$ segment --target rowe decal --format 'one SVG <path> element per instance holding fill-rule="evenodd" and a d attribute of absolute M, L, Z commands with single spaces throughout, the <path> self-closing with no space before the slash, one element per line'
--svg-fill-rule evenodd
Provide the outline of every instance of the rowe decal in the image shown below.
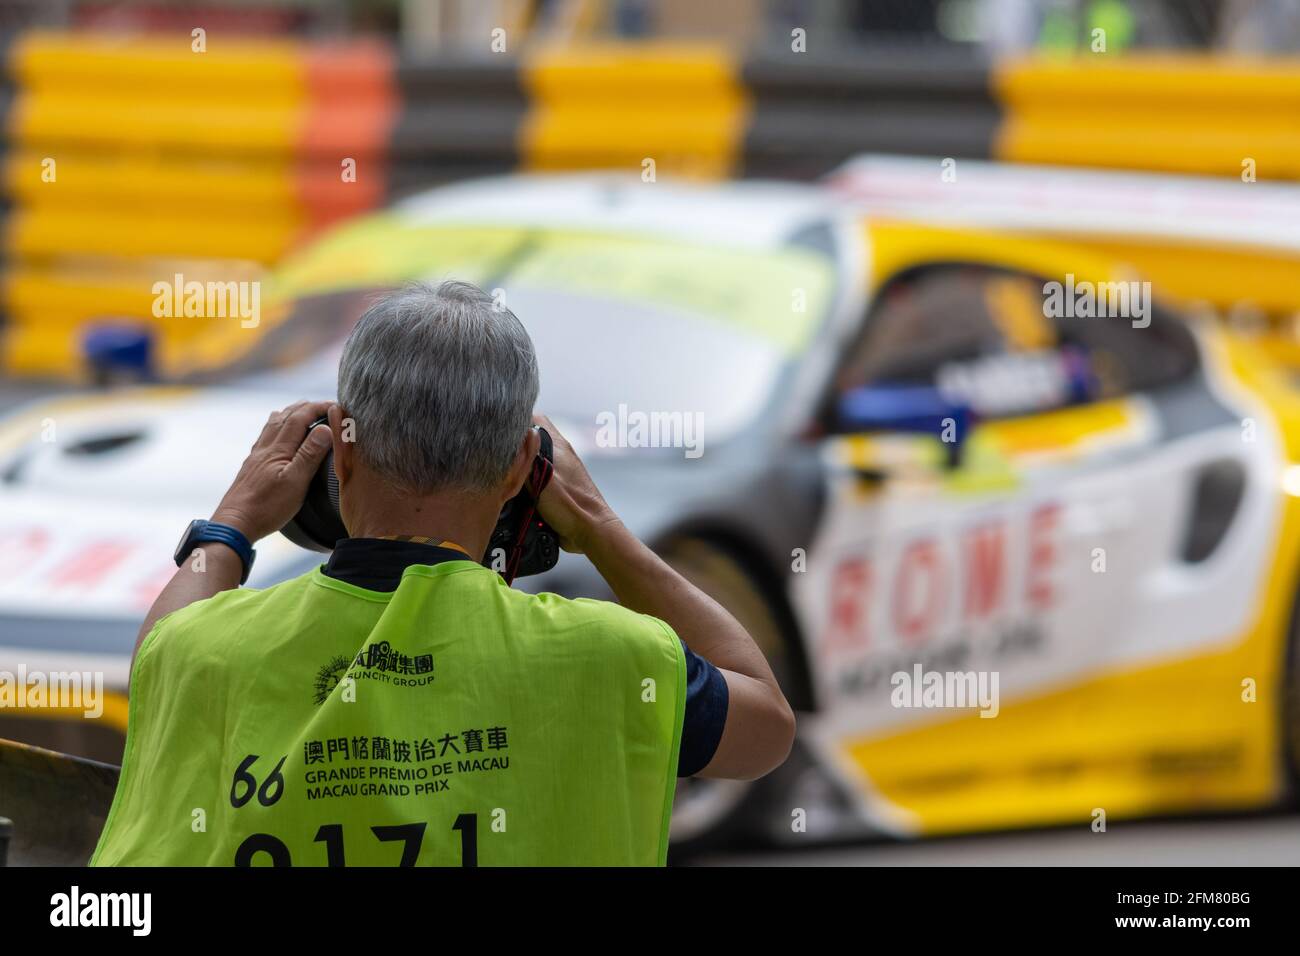
<path fill-rule="evenodd" d="M 983 625 L 1005 624 L 1017 617 L 1032 618 L 1052 608 L 1057 598 L 1054 574 L 1059 552 L 1056 539 L 1061 512 L 1059 504 L 1049 503 L 1036 507 L 1018 529 L 1005 519 L 991 519 L 962 530 L 952 547 L 937 536 L 915 537 L 906 543 L 890 563 L 870 554 L 843 558 L 832 573 L 829 585 L 829 615 L 820 648 L 830 658 L 853 656 L 885 645 L 919 650 L 931 644 L 945 626 L 961 630 Z M 1011 559 L 1013 542 L 1022 557 L 1014 571 Z"/>

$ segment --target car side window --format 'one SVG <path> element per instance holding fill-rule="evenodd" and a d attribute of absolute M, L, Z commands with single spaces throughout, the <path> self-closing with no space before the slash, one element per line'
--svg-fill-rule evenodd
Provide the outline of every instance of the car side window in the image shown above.
<path fill-rule="evenodd" d="M 1149 318 L 1085 317 L 1051 303 L 1052 283 L 1035 275 L 976 265 L 955 264 L 930 267 L 895 278 L 882 290 L 857 340 L 834 380 L 835 395 L 864 386 L 929 386 L 987 419 L 1046 411 L 1085 400 L 1102 400 L 1167 384 L 1187 375 L 1196 365 L 1196 350 L 1190 333 L 1178 317 L 1147 301 Z"/>
<path fill-rule="evenodd" d="M 862 385 L 895 384 L 934 385 L 937 372 L 946 363 L 971 360 L 1005 351 L 1005 338 L 985 303 L 988 274 L 983 269 L 956 267 L 941 267 L 894 280 L 884 288 L 836 382 L 838 392 Z"/>
<path fill-rule="evenodd" d="M 1199 366 L 1199 354 L 1187 320 L 1159 302 L 1151 302 L 1149 286 L 1137 283 L 1132 291 L 1134 306 L 1127 315 L 1079 315 L 1077 307 L 1053 318 L 1057 340 L 1064 347 L 1076 347 L 1087 355 L 1089 368 L 1096 382 L 1097 398 L 1109 398 L 1128 393 L 1154 390 L 1180 381 L 1195 373 Z"/>

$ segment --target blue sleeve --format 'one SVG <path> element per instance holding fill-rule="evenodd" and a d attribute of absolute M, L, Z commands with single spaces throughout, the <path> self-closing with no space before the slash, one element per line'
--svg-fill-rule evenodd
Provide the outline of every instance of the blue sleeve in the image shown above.
<path fill-rule="evenodd" d="M 698 773 L 712 760 L 721 738 L 727 715 L 729 700 L 728 688 L 722 673 L 710 662 L 695 654 L 682 642 L 686 664 L 686 698 L 677 777 L 687 777 Z"/>

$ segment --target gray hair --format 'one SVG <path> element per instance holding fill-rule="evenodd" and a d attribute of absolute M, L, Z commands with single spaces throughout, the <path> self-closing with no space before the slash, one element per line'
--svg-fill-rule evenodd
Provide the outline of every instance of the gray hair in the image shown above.
<path fill-rule="evenodd" d="M 466 282 L 447 281 L 438 285 L 412 284 L 375 302 L 361 317 L 344 346 L 339 366 L 338 399 L 346 415 L 355 421 L 356 454 L 368 466 L 409 492 L 422 494 L 450 488 L 484 492 L 500 484 L 507 475 L 525 431 L 530 427 L 539 388 L 538 368 L 531 339 L 515 315 L 478 287 Z"/>

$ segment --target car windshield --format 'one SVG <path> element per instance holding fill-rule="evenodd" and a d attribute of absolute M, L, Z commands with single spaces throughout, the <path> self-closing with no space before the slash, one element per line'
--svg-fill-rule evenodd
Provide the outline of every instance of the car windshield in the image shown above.
<path fill-rule="evenodd" d="M 457 272 L 488 289 L 503 290 L 504 300 L 529 331 L 537 350 L 542 382 L 538 408 L 578 429 L 592 428 L 601 413 L 693 413 L 712 441 L 721 441 L 748 425 L 765 405 L 783 367 L 799 352 L 825 318 L 833 287 L 831 261 L 823 254 L 800 248 L 774 251 L 730 250 L 661 241 L 532 232 L 513 249 L 504 268 L 497 246 L 492 265 L 476 272 L 471 264 L 458 264 Z M 345 337 L 370 301 L 398 282 L 300 295 L 248 353 L 219 370 L 190 378 L 209 385 L 222 382 L 305 395 L 333 395 L 337 365 Z M 403 278 L 435 280 L 443 277 L 426 270 Z M 312 269 L 326 273 L 328 264 L 311 263 Z"/>
<path fill-rule="evenodd" d="M 541 381 L 538 409 L 577 428 L 596 430 L 596 417 L 605 411 L 618 418 L 620 406 L 636 412 L 688 412 L 698 415 L 710 441 L 721 441 L 745 427 L 763 406 L 788 356 L 775 342 L 684 311 L 545 289 L 513 287 L 508 304 L 528 328 L 537 352 Z M 254 372 L 251 360 L 232 367 L 221 378 L 245 388 L 270 389 L 309 396 L 334 394 L 342 343 L 365 302 L 352 303 L 352 322 L 322 315 L 349 305 L 332 296 L 301 304 L 306 313 L 316 313 L 316 321 L 298 322 L 304 316 L 296 311 L 290 322 L 303 328 L 298 335 L 283 334 L 289 324 L 272 331 L 257 353 L 258 366 L 275 357 L 292 360 L 284 365 Z M 333 341 L 302 359 L 298 347 L 307 330 L 332 332 Z"/>

